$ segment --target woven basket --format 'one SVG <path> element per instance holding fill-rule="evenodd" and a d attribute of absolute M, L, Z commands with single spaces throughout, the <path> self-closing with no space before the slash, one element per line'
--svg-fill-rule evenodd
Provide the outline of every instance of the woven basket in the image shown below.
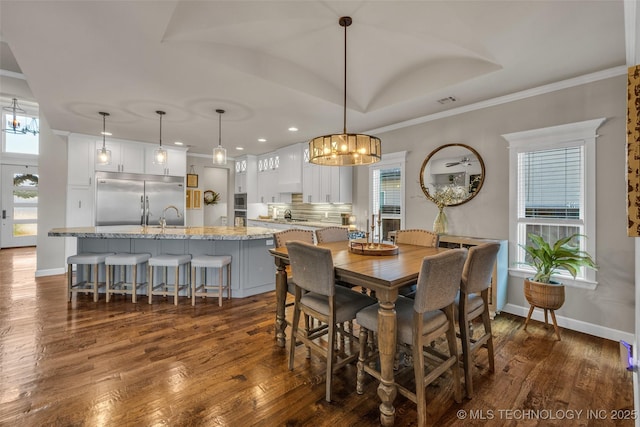
<path fill-rule="evenodd" d="M 524 279 L 524 293 L 528 302 L 533 306 L 545 309 L 557 310 L 562 306 L 565 300 L 565 292 L 564 285 L 560 284 L 550 284 L 531 281 L 528 279 Z"/>

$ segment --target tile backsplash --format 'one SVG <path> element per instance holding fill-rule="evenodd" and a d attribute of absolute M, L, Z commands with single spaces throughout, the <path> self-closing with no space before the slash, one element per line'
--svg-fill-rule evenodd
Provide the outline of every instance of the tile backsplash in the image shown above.
<path fill-rule="evenodd" d="M 295 192 L 292 196 L 292 203 L 278 203 L 268 204 L 268 215 L 273 218 L 275 213 L 277 218 L 284 218 L 285 210 L 289 209 L 293 219 L 302 219 L 314 222 L 326 222 L 332 224 L 342 224 L 342 219 L 343 215 L 350 216 L 352 211 L 352 204 L 309 203 L 302 203 L 302 194 Z"/>

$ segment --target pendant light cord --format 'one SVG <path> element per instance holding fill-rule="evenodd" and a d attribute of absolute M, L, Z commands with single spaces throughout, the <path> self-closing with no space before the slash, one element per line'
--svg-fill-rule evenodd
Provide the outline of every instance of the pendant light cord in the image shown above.
<path fill-rule="evenodd" d="M 346 114 L 347 108 L 346 110 L 347 94 L 347 28 L 351 23 L 351 19 L 341 18 L 339 24 L 344 26 L 344 83 L 343 106 L 343 133 L 345 134 L 347 133 L 346 124 Z"/>
<path fill-rule="evenodd" d="M 162 148 L 162 118 L 164 114 L 167 114 L 163 111 L 156 111 L 157 114 L 160 115 L 160 119 L 159 138 L 159 147 Z"/>
<path fill-rule="evenodd" d="M 221 109 L 216 109 L 216 111 L 219 115 L 219 147 L 221 147 L 221 120 L 222 114 L 226 113 L 225 112 L 225 110 Z"/>

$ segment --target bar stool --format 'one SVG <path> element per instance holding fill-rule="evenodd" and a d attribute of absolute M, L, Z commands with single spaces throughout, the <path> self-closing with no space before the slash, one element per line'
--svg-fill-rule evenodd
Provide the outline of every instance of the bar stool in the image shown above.
<path fill-rule="evenodd" d="M 136 296 L 138 288 L 144 285 L 147 282 L 138 283 L 137 278 L 138 266 L 144 266 L 148 261 L 151 256 L 149 253 L 118 253 L 106 257 L 105 264 L 107 266 L 106 287 L 106 302 L 110 302 L 110 294 L 131 294 L 133 303 L 137 302 Z M 127 267 L 131 267 L 131 282 L 127 282 Z M 116 282 L 115 274 L 117 266 L 120 274 L 120 281 Z"/>
<path fill-rule="evenodd" d="M 67 268 L 67 289 L 69 296 L 71 302 L 73 293 L 83 292 L 88 293 L 93 293 L 93 298 L 94 302 L 98 302 L 99 276 L 99 270 L 100 266 L 104 267 L 106 257 L 115 253 L 82 253 L 67 257 L 68 270 Z M 77 282 L 73 284 L 73 265 L 76 265 L 76 278 Z M 83 271 L 80 275 L 80 266 L 83 266 Z M 93 282 L 90 281 L 93 274 Z M 82 278 L 84 280 L 78 281 Z"/>
<path fill-rule="evenodd" d="M 206 297 L 218 295 L 219 306 L 222 306 L 222 300 L 223 290 L 227 291 L 227 299 L 231 299 L 231 256 L 225 255 L 220 256 L 204 255 L 200 255 L 192 258 L 191 263 L 191 281 L 192 287 L 191 291 L 192 299 L 192 305 L 195 306 L 196 297 Z M 218 269 L 219 274 L 217 286 L 216 284 L 207 285 L 206 280 L 206 268 Z M 223 283 L 223 269 L 226 265 L 226 284 Z M 200 269 L 200 282 L 197 281 L 196 269 Z"/>
<path fill-rule="evenodd" d="M 148 301 L 151 305 L 153 295 L 159 295 L 166 296 L 173 294 L 174 300 L 174 304 L 178 305 L 178 298 L 180 289 L 186 289 L 188 296 L 190 287 L 188 275 L 190 271 L 189 265 L 191 260 L 191 254 L 178 255 L 165 254 L 153 256 L 148 260 L 148 278 L 149 282 L 148 289 Z M 161 282 L 154 286 L 154 273 L 155 267 L 161 267 L 163 272 Z M 168 268 L 175 268 L 175 280 L 173 285 L 168 283 Z M 180 275 L 179 275 L 181 265 L 185 274 L 185 282 L 181 287 L 179 281 Z"/>

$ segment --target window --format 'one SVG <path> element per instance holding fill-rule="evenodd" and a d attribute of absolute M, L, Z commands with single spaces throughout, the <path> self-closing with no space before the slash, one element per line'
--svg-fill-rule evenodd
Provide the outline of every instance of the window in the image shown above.
<path fill-rule="evenodd" d="M 28 133 L 21 133 L 15 134 L 7 132 L 1 132 L 4 136 L 4 144 L 3 151 L 7 153 L 39 155 L 39 134 Z M 39 128 L 39 119 L 35 117 L 16 116 L 16 119 L 21 123 L 26 123 L 34 119 L 37 124 L 35 128 Z M 3 129 L 12 121 L 12 113 L 4 112 L 2 116 L 3 122 Z"/>
<path fill-rule="evenodd" d="M 595 257 L 595 147 L 596 131 L 605 119 L 598 119 L 589 121 L 503 135 L 509 143 L 510 154 L 510 240 L 513 246 L 511 257 L 512 273 L 526 277 L 533 270 L 526 265 L 526 252 L 519 246 L 530 244 L 529 233 L 539 234 L 550 242 L 577 233 L 588 236 L 580 240 L 581 248 Z M 595 287 L 595 272 L 588 269 L 581 269 L 574 282 L 568 272 L 558 274 L 564 283 L 591 288 Z"/>
<path fill-rule="evenodd" d="M 380 214 L 382 218 L 382 235 L 384 239 L 388 239 L 388 232 L 400 229 L 404 220 L 404 175 L 406 152 L 385 154 L 380 162 L 370 166 L 370 175 L 371 191 L 370 204 L 371 212 L 376 214 L 376 221 L 378 220 L 377 215 Z M 379 231 L 377 223 L 375 223 L 374 238 L 378 238 Z"/>

